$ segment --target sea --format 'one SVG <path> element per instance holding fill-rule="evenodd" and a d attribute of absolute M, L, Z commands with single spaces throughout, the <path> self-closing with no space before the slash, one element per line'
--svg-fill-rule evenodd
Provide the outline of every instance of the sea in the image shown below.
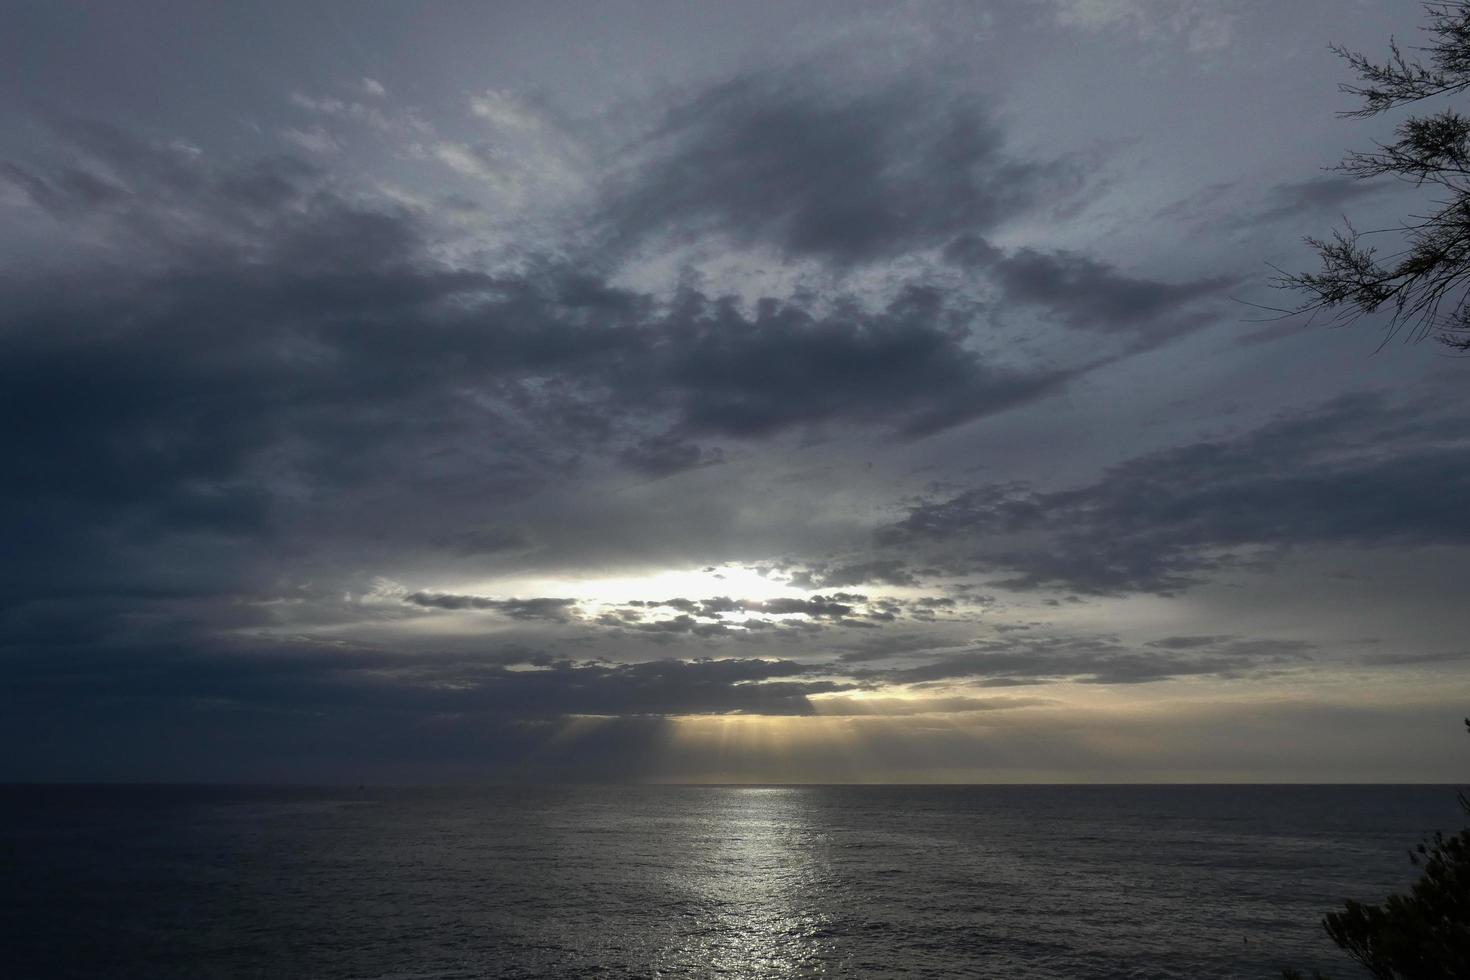
<path fill-rule="evenodd" d="M 1362 976 L 1321 930 L 1321 917 L 1347 898 L 1377 901 L 1417 878 L 1407 852 L 1426 832 L 1463 826 L 1454 786 L 596 786 L 423 789 L 111 786 L 0 786 L 0 978 L 51 978 L 448 980 L 452 978 L 708 977 L 1273 978 L 1287 965 L 1340 978 Z"/>

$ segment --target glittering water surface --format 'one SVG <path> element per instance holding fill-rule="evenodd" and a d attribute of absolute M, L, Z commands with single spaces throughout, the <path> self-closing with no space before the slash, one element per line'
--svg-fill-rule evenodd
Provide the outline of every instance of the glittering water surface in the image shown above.
<path fill-rule="evenodd" d="M 315 978 L 942 976 L 989 977 L 1274 977 L 1283 964 L 1329 967 L 1337 977 L 1355 976 L 1319 931 L 1320 914 L 1347 896 L 1375 899 L 1412 881 L 1405 850 L 1427 830 L 1460 826 L 1453 790 L 1442 787 L 808 787 L 794 788 L 614 787 L 399 791 L 136 788 L 0 788 L 0 931 L 6 977 Z"/>

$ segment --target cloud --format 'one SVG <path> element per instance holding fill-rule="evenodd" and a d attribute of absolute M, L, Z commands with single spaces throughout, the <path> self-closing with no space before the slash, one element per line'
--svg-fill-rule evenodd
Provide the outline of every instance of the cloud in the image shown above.
<path fill-rule="evenodd" d="M 419 137 L 431 135 L 434 128 L 412 111 L 400 112 L 383 103 L 387 90 L 369 78 L 355 87 L 373 102 L 356 101 L 329 96 L 318 96 L 294 91 L 288 99 L 294 108 L 316 116 L 363 126 L 389 137 Z"/>
<path fill-rule="evenodd" d="M 1076 371 L 998 362 L 971 350 L 965 311 L 941 290 L 913 287 L 877 309 L 844 300 L 766 299 L 749 308 L 689 287 L 668 298 L 618 286 L 557 259 L 532 257 L 496 273 L 445 260 L 447 230 L 421 209 L 363 194 L 303 159 L 281 155 L 239 165 L 137 139 L 105 125 L 61 118 L 53 127 L 73 161 L 56 167 L 8 163 L 6 174 L 79 250 L 76 267 L 44 280 L 7 283 L 0 301 L 15 328 L 0 337 L 0 398 L 5 442 L 31 462 L 5 489 L 14 577 L 75 576 L 79 567 L 175 578 L 213 549 L 237 549 L 214 573 L 248 578 L 254 560 L 267 563 L 278 534 L 331 547 L 466 551 L 452 543 L 487 520 L 483 507 L 523 501 L 603 458 L 655 477 L 721 460 L 721 442 L 864 428 L 911 440 L 1046 397 L 1064 388 Z"/>
<path fill-rule="evenodd" d="M 817 595 L 809 599 L 781 598 L 760 601 L 742 600 L 738 606 L 743 609 L 777 615 L 799 614 L 815 618 L 828 617 L 845 617 L 853 612 L 852 606 Z"/>
<path fill-rule="evenodd" d="M 723 596 L 700 599 L 678 597 L 655 600 L 635 600 L 610 608 L 599 621 L 602 625 L 654 633 L 691 633 L 702 636 L 733 636 L 741 632 L 791 625 L 809 633 L 822 627 L 873 629 L 904 619 L 933 622 L 941 615 L 959 622 L 975 618 L 963 607 L 968 603 L 951 597 L 930 596 L 909 600 L 847 592 L 830 592 L 802 598 L 740 599 Z M 677 615 L 656 618 L 665 609 L 675 610 Z"/>
<path fill-rule="evenodd" d="M 903 717 L 934 714 L 957 714 L 998 711 L 1054 704 L 1050 699 L 1030 697 L 936 697 L 910 698 L 834 695 L 821 697 L 816 703 L 818 713 L 823 716 L 856 717 L 874 716 L 887 717 Z"/>
<path fill-rule="evenodd" d="M 688 293 L 675 302 L 659 341 L 651 346 L 647 369 L 661 373 L 687 432 L 741 437 L 765 436 L 796 426 L 839 420 L 891 426 L 904 436 L 920 437 L 1060 391 L 1078 372 L 1064 369 L 1017 369 L 991 364 L 967 348 L 965 329 L 951 320 L 944 295 L 935 290 L 914 287 L 904 291 L 879 313 L 850 309 L 817 316 L 794 303 L 766 300 L 748 317 L 731 304 Z"/>
<path fill-rule="evenodd" d="M 1326 174 L 1305 179 L 1288 181 L 1267 186 L 1263 191 L 1253 184 L 1241 181 L 1226 181 L 1209 186 L 1191 197 L 1163 208 L 1155 216 L 1159 219 L 1180 218 L 1202 232 L 1217 233 L 1222 229 L 1240 232 L 1256 232 L 1268 223 L 1308 216 L 1337 218 L 1342 208 L 1364 198 L 1393 189 L 1393 183 L 1358 179 L 1340 175 Z"/>
<path fill-rule="evenodd" d="M 1298 214 L 1334 210 L 1353 201 L 1382 192 L 1392 185 L 1376 182 L 1369 182 L 1348 177 L 1326 175 L 1304 180 L 1281 183 L 1271 188 L 1266 198 L 1266 210 L 1251 219 L 1254 223 L 1292 217 Z"/>
<path fill-rule="evenodd" d="M 814 596 L 810 598 L 738 599 L 723 596 L 697 600 L 681 597 L 658 600 L 637 600 L 611 610 L 598 620 L 605 626 L 653 634 L 688 634 L 706 638 L 735 636 L 780 627 L 814 630 L 817 623 L 849 627 L 865 627 L 873 625 L 850 619 L 857 612 L 854 603 L 866 602 L 866 597 L 838 593 L 831 596 Z M 664 609 L 676 610 L 677 615 L 655 618 L 655 614 Z"/>
<path fill-rule="evenodd" d="M 1229 564 L 1244 548 L 1263 561 L 1273 552 L 1309 545 L 1422 547 L 1470 543 L 1470 523 L 1458 503 L 1470 489 L 1470 457 L 1457 433 L 1461 425 L 1439 405 L 1393 403 L 1380 394 L 1341 396 L 1311 411 L 1284 416 L 1248 433 L 1147 454 L 1110 468 L 1095 482 L 1069 490 L 1040 491 L 1025 485 L 988 484 L 914 506 L 903 519 L 880 530 L 879 539 L 892 546 L 939 540 L 957 545 L 976 567 L 1011 571 L 1003 584 L 1016 589 L 1065 588 L 1089 594 L 1176 593 Z"/>
<path fill-rule="evenodd" d="M 1042 306 L 1057 313 L 1071 326 L 1107 332 L 1132 331 L 1142 334 L 1176 333 L 1200 325 L 1200 317 L 1182 323 L 1173 321 L 1201 301 L 1219 294 L 1237 281 L 1220 276 L 1181 283 L 1170 283 L 1124 275 L 1108 264 L 1074 252 L 1022 248 L 1008 254 L 982 239 L 965 235 L 946 246 L 945 255 L 953 263 L 990 275 L 1006 301 Z"/>
<path fill-rule="evenodd" d="M 312 154 L 323 155 L 333 154 L 341 151 L 342 145 L 339 141 L 319 125 L 303 129 L 294 127 L 283 129 L 280 134 L 285 141 L 300 149 Z"/>
<path fill-rule="evenodd" d="M 1200 676 L 1233 677 L 1297 666 L 1309 660 L 1315 645 L 1300 641 L 1268 639 L 1225 639 L 1182 648 L 1149 644 L 1143 649 L 1134 648 L 1113 637 L 1025 636 L 979 641 L 967 649 L 917 666 L 886 668 L 859 668 L 852 673 L 861 680 L 924 685 L 957 681 L 973 682 L 985 686 L 1028 686 L 1067 680 L 1087 684 L 1138 684 Z"/>
<path fill-rule="evenodd" d="M 792 572 L 789 582 L 795 587 L 812 589 L 857 586 L 873 583 L 894 586 L 914 586 L 919 584 L 918 578 L 902 559 L 876 559 L 832 565 L 817 564 Z"/>
<path fill-rule="evenodd" d="M 1224 5 L 1211 0 L 1050 0 L 1056 22 L 1061 25 L 1091 31 L 1128 29 L 1143 41 L 1154 41 L 1165 38 L 1181 38 L 1192 52 L 1208 52 L 1231 45 L 1234 34 L 1234 16 L 1221 9 Z"/>
<path fill-rule="evenodd" d="M 514 130 L 538 130 L 546 126 L 542 115 L 514 93 L 506 90 L 487 90 L 469 98 L 469 108 L 472 115 L 497 127 Z"/>
<path fill-rule="evenodd" d="M 450 610 L 485 610 L 498 612 L 513 619 L 565 622 L 574 616 L 577 599 L 541 597 L 525 599 L 496 599 L 480 596 L 419 591 L 404 595 L 402 602 L 424 608 Z"/>
<path fill-rule="evenodd" d="M 153 643 L 130 642 L 118 634 L 69 649 L 64 657 L 8 649 L 4 660 L 8 682 L 0 703 L 84 713 L 93 705 L 110 704 L 145 713 L 165 704 L 180 706 L 215 704 L 241 711 L 320 712 L 338 716 L 360 713 L 424 721 L 443 715 L 462 715 L 494 720 L 594 715 L 613 716 L 741 713 L 783 715 L 811 715 L 808 695 L 852 690 L 853 684 L 820 678 L 821 669 L 794 661 L 753 659 L 655 660 L 632 663 L 577 662 L 513 648 L 490 648 L 470 654 L 414 654 L 349 646 L 330 648 L 297 640 L 224 642 L 183 631 Z"/>
<path fill-rule="evenodd" d="M 634 175 L 611 188 L 604 218 L 615 239 L 632 245 L 651 239 L 716 234 L 741 245 L 771 247 L 790 255 L 849 265 L 940 245 L 957 234 L 985 232 L 1075 180 L 1064 165 L 1019 158 L 1008 151 L 1003 130 L 983 108 L 914 81 L 874 89 L 823 83 L 815 68 L 764 75 L 742 76 L 710 88 L 671 110 L 645 141 L 631 168 Z"/>
<path fill-rule="evenodd" d="M 1188 650 L 1214 646 L 1231 639 L 1227 636 L 1215 635 L 1195 635 L 1191 636 L 1172 636 L 1149 642 L 1146 646 L 1169 650 Z"/>
<path fill-rule="evenodd" d="M 655 478 L 673 475 L 682 471 L 702 466 L 715 465 L 724 461 L 724 454 L 718 447 L 709 449 L 666 433 L 645 438 L 622 452 L 619 457 L 626 466 L 640 473 Z"/>
<path fill-rule="evenodd" d="M 526 209 L 537 203 L 550 207 L 561 207 L 573 199 L 580 200 L 591 177 L 591 159 L 582 132 L 545 106 L 534 104 L 510 91 L 490 90 L 468 97 L 468 112 L 482 128 L 490 130 L 488 138 L 463 141 L 439 140 L 425 147 L 414 143 L 413 153 L 430 155 L 464 177 L 472 178 L 499 195 L 499 206 Z"/>
<path fill-rule="evenodd" d="M 265 24 L 288 43 L 262 45 L 206 14 L 192 32 L 269 52 L 269 80 L 201 76 L 192 55 L 149 60 L 137 86 L 96 87 L 155 53 L 107 39 L 114 20 L 38 14 L 34 28 L 116 63 L 79 73 L 63 58 L 20 60 L 51 108 L 30 108 L 1 152 L 0 399 L 0 727 L 23 777 L 349 778 L 515 777 L 575 756 L 579 775 L 636 777 L 716 769 L 670 765 L 700 734 L 741 731 L 738 714 L 786 719 L 747 727 L 777 755 L 837 731 L 835 773 L 945 779 L 999 765 L 1027 778 L 1062 759 L 1083 777 L 1110 732 L 1134 754 L 1162 743 L 1150 712 L 1176 698 L 1203 705 L 1222 695 L 1250 716 L 1279 672 L 1306 693 L 1314 676 L 1382 670 L 1385 700 L 1461 668 L 1447 619 L 1466 541 L 1464 411 L 1414 351 L 1356 368 L 1304 343 L 1210 351 L 1212 333 L 1160 350 L 1161 342 L 1219 322 L 1231 241 L 1268 255 L 1285 221 L 1363 203 L 1378 185 L 1291 178 L 1240 138 L 1294 132 L 1312 143 L 1281 99 L 1245 115 L 1189 52 L 1228 37 L 1231 9 L 1196 0 L 1057 0 L 974 11 L 782 17 L 782 38 L 750 49 L 760 16 L 714 38 L 704 13 L 674 15 L 661 38 L 699 27 L 698 51 L 616 79 L 535 55 L 488 90 L 474 57 L 448 57 L 428 85 L 394 49 L 395 17 L 359 17 L 347 66 L 312 62 L 290 17 Z M 1311 405 L 1369 373 L 1400 393 L 1342 400 L 1258 424 L 1292 400 Z M 1217 122 L 1181 157 L 1168 115 L 1183 99 Z M 1101 32 L 1046 85 L 1027 82 L 1078 30 Z M 429 25 L 443 41 L 485 36 L 450 14 Z M 1184 603 L 1099 599 L 1203 586 Z M 1155 689 L 1100 697 L 1078 685 L 1155 683 Z M 1168 92 L 1162 113 L 1109 113 Z M 1092 94 L 1063 77 L 1073 68 L 1109 85 Z M 646 45 L 635 29 L 593 60 Z M 1121 50 L 1133 69 L 1095 72 Z M 1153 211 L 1153 237 L 1126 232 Z M 1186 202 L 1162 215 L 1157 194 Z"/>

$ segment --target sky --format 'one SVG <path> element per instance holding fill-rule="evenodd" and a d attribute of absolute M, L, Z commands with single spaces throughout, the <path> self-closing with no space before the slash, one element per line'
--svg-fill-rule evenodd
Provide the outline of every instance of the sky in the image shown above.
<path fill-rule="evenodd" d="M 1390 134 L 1399 117 L 1352 120 L 1333 43 L 1379 55 L 1392 33 L 1412 43 L 1421 10 L 1410 0 L 998 0 L 988 3 L 614 3 L 5 4 L 0 14 L 0 439 L 0 780 L 258 782 L 646 781 L 651 782 L 1428 782 L 1464 780 L 1470 666 L 1464 584 L 1470 574 L 1469 364 L 1438 344 L 1389 342 L 1373 317 L 1346 326 L 1270 312 L 1298 301 L 1270 279 L 1316 266 L 1302 239 L 1342 226 L 1390 227 L 1425 203 L 1412 185 L 1347 179 L 1326 167 Z"/>

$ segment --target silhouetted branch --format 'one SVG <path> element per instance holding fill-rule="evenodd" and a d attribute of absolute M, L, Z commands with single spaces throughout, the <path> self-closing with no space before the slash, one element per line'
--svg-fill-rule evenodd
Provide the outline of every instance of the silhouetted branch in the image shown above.
<path fill-rule="evenodd" d="M 1420 340 L 1432 335 L 1453 348 L 1470 351 L 1470 119 L 1450 107 L 1429 115 L 1409 117 L 1395 129 L 1395 141 L 1348 155 L 1333 169 L 1359 180 L 1391 175 L 1419 186 L 1434 185 L 1450 193 L 1430 214 L 1413 216 L 1399 229 L 1404 248 L 1385 258 L 1349 223 L 1328 238 L 1305 238 L 1322 262 L 1317 272 L 1278 274 L 1272 285 L 1306 294 L 1306 300 L 1290 311 L 1294 314 L 1332 310 L 1340 322 L 1351 322 L 1366 314 L 1387 310 L 1389 338 L 1408 328 L 1408 339 Z M 1350 63 L 1363 84 L 1343 84 L 1341 90 L 1360 99 L 1363 105 L 1340 115 L 1365 117 L 1429 98 L 1460 93 L 1470 88 L 1470 0 L 1424 3 L 1432 43 L 1409 55 L 1391 38 L 1389 60 L 1380 63 L 1336 45 L 1331 49 Z"/>

